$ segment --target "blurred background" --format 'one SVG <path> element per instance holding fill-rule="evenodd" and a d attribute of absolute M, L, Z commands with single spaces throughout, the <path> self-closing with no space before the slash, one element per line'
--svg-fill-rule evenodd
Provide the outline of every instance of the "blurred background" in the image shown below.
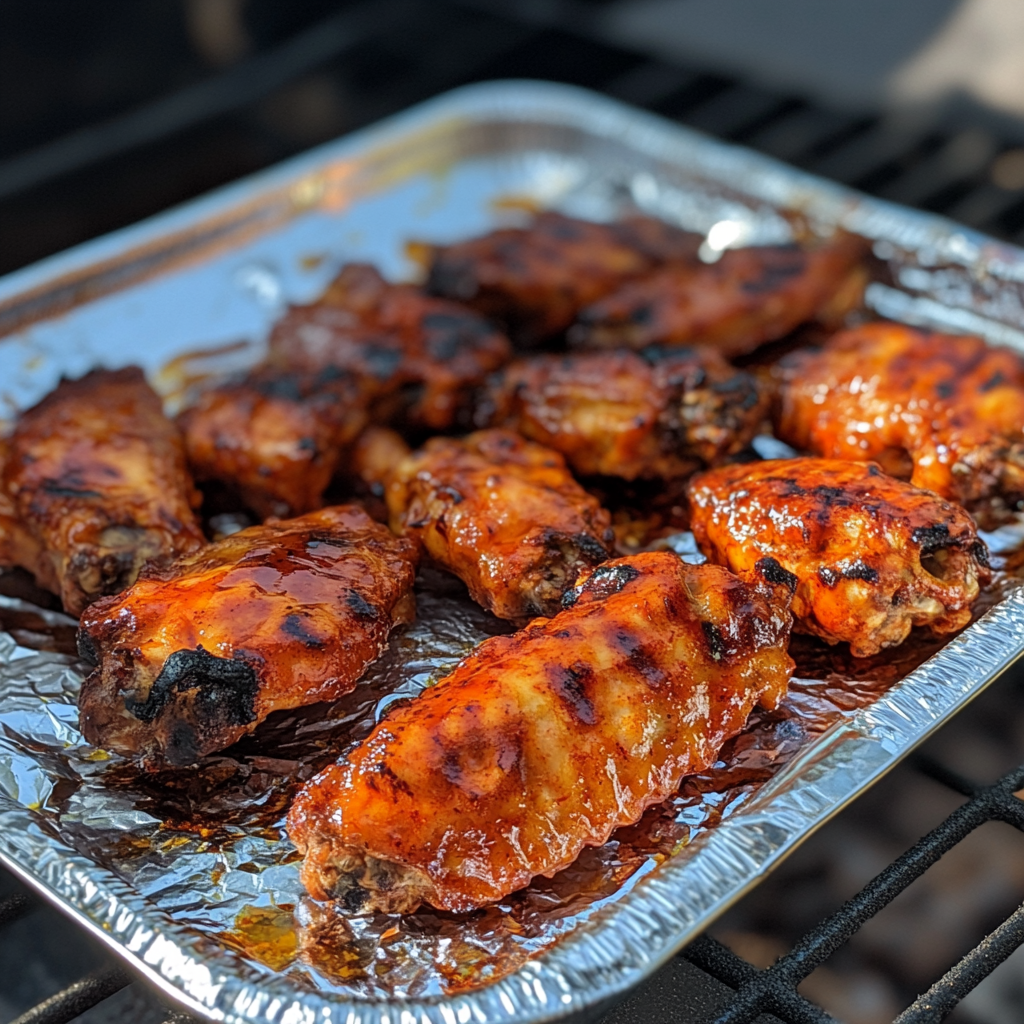
<path fill-rule="evenodd" d="M 1008 240 L 1024 241 L 1024 3 L 1017 0 L 431 0 L 6 0 L 0 7 L 0 274 L 132 222 L 463 83 L 494 78 L 543 78 L 586 86 L 877 195 L 941 213 Z M 1013 675 L 942 731 L 928 750 L 931 761 L 906 763 L 820 833 L 720 923 L 714 934 L 749 961 L 764 967 L 947 814 L 959 799 L 920 766 L 941 762 L 987 783 L 1024 758 L 1024 683 Z M 1024 836 L 992 824 L 953 851 L 804 984 L 802 992 L 849 1024 L 884 1024 L 1017 906 L 1024 895 Z M 0 936 L 0 1021 L 9 1021 L 84 972 L 104 969 L 106 955 L 53 911 L 32 904 Z M 609 1024 L 654 1024 L 707 1020 L 725 989 L 679 958 L 610 1017 Z M 951 1019 L 982 1024 L 1017 1024 L 1024 1019 L 1024 955 L 1018 953 L 965 1001 Z M 92 1024 L 165 1022 L 169 1010 L 136 984 L 82 1017 Z M 14 880 L 0 871 L 0 898 L 19 890 Z"/>

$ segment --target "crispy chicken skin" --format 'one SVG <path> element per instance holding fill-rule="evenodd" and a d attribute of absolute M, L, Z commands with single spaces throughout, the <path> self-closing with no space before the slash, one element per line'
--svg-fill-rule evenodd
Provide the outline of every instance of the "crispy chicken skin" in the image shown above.
<path fill-rule="evenodd" d="M 613 539 L 609 514 L 573 479 L 561 455 L 504 430 L 487 430 L 460 439 L 436 437 L 401 462 L 391 474 L 386 494 L 392 529 L 420 539 L 429 557 L 465 582 L 473 599 L 498 617 L 518 621 L 538 615 L 555 615 L 579 571 L 609 558 Z"/>
<path fill-rule="evenodd" d="M 82 655 L 98 666 L 83 685 L 79 701 L 82 732 L 90 743 L 141 761 L 148 768 L 187 765 L 238 740 L 274 711 L 337 698 L 351 690 L 366 668 L 384 650 L 391 627 L 412 619 L 415 545 L 394 535 L 355 506 L 340 506 L 243 530 L 161 569 L 147 569 L 129 591 L 94 603 L 83 617 L 78 641 Z"/>
<path fill-rule="evenodd" d="M 574 320 L 578 311 L 628 281 L 667 263 L 695 264 L 701 237 L 648 217 L 632 217 L 606 225 L 570 218 L 554 212 L 544 212 L 525 228 L 507 228 L 451 245 L 432 247 L 427 290 L 468 304 L 506 326 L 517 341 L 529 344 L 564 331 Z"/>
<path fill-rule="evenodd" d="M 672 553 L 655 551 L 617 560 L 585 572 L 571 594 L 575 603 L 549 621 L 537 621 L 518 633 L 486 640 L 445 678 L 387 716 L 363 742 L 308 783 L 291 806 L 288 833 L 304 856 L 301 881 L 316 899 L 338 898 L 352 911 L 412 912 L 422 901 L 447 911 L 468 912 L 508 895 L 539 875 L 550 876 L 571 864 L 584 847 L 604 844 L 614 829 L 636 821 L 647 807 L 669 798 L 683 777 L 713 764 L 724 741 L 741 730 L 755 703 L 774 708 L 785 692 L 793 666 L 788 653 L 790 576 L 770 561 L 745 582 L 718 566 L 688 566 Z"/>
<path fill-rule="evenodd" d="M 835 326 L 846 312 L 860 304 L 867 274 L 862 262 L 866 249 L 861 240 L 844 233 L 829 241 L 807 247 L 789 246 L 728 249 L 717 262 L 707 265 L 676 264 L 631 283 L 583 309 L 569 333 L 570 344 L 581 347 L 642 347 L 652 344 L 702 344 L 712 346 L 728 357 L 749 353 L 763 343 L 780 338 L 808 320 Z"/>
<path fill-rule="evenodd" d="M 278 369 L 315 375 L 329 368 L 352 374 L 359 380 L 376 422 L 394 422 L 411 427 L 445 430 L 457 425 L 475 388 L 512 355 L 509 340 L 477 313 L 454 302 L 430 296 L 415 286 L 389 284 L 372 265 L 352 264 L 345 267 L 318 303 L 291 308 L 274 328 L 270 339 L 269 364 Z"/>
<path fill-rule="evenodd" d="M 971 604 L 991 578 L 987 550 L 968 514 L 962 508 L 884 474 L 877 465 L 811 458 L 797 458 L 723 467 L 697 476 L 688 485 L 692 529 L 700 548 L 710 559 L 740 574 L 769 554 L 799 580 L 791 607 L 797 628 L 832 643 L 848 642 L 854 656 L 865 657 L 901 643 L 914 626 L 927 626 L 935 635 L 955 631 L 968 624 Z"/>
<path fill-rule="evenodd" d="M 478 409 L 480 423 L 508 427 L 563 454 L 578 474 L 619 476 L 626 479 L 684 477 L 702 465 L 712 465 L 746 447 L 767 414 L 769 397 L 753 376 L 734 369 L 714 350 L 650 348 L 638 353 L 627 351 L 542 355 L 514 362 L 498 375 Z"/>
<path fill-rule="evenodd" d="M 318 376 L 282 374 L 263 368 L 243 379 L 204 391 L 196 404 L 178 416 L 190 465 L 197 482 L 214 481 L 237 493 L 242 503 L 260 517 L 300 515 L 321 507 L 323 493 L 352 442 L 366 423 L 365 400 L 353 377 L 328 373 Z"/>
<path fill-rule="evenodd" d="M 20 567 L 32 573 L 40 587 L 58 593 L 60 585 L 52 563 L 40 542 L 18 516 L 15 504 L 4 488 L 0 485 L 0 568 Z M 3 470 L 8 457 L 7 441 L 0 438 L 0 480 L 3 480 Z"/>
<path fill-rule="evenodd" d="M 3 487 L 19 518 L 43 550 L 52 569 L 33 569 L 38 577 L 57 587 L 67 613 L 78 616 L 91 601 L 131 586 L 144 564 L 162 564 L 200 547 L 205 542 L 193 509 L 199 499 L 188 473 L 180 433 L 164 415 L 160 400 L 137 367 L 114 371 L 96 370 L 76 381 L 63 380 L 55 390 L 19 417 L 9 443 L 9 456 L 3 470 Z"/>
<path fill-rule="evenodd" d="M 1024 497 L 1024 360 L 1010 349 L 991 347 L 977 337 L 944 335 L 879 321 L 837 334 L 820 350 L 795 351 L 780 363 L 781 390 L 776 429 L 777 436 L 800 449 L 829 458 L 878 462 L 887 472 L 971 509 L 999 498 L 1012 507 Z"/>

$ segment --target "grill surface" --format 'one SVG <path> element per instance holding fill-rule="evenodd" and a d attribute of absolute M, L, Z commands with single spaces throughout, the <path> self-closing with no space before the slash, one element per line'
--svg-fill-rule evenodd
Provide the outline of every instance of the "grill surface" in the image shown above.
<path fill-rule="evenodd" d="M 885 198 L 940 212 L 999 237 L 1024 242 L 1024 150 L 991 129 L 919 124 L 831 111 L 725 77 L 665 63 L 622 49 L 593 28 L 599 4 L 542 0 L 510 4 L 489 0 L 376 0 L 344 4 L 305 0 L 286 5 L 250 0 L 241 46 L 250 52 L 221 70 L 212 69 L 231 47 L 231 24 L 217 33 L 200 18 L 199 3 L 148 3 L 147 35 L 139 33 L 140 6 L 114 0 L 101 6 L 98 28 L 108 45 L 134 53 L 136 63 L 83 95 L 57 97 L 45 117 L 21 118 L 15 104 L 0 110 L 0 273 L 140 218 L 460 84 L 501 77 L 538 77 L 586 86 Z M 991 785 L 973 780 L 949 754 L 977 708 L 953 721 L 928 747 L 810 841 L 796 862 L 844 828 L 869 829 L 871 808 L 883 807 L 912 775 L 967 799 L 903 853 L 815 928 L 789 936 L 790 949 L 768 969 L 759 969 L 711 936 L 704 935 L 606 1018 L 607 1024 L 782 1021 L 794 1024 L 834 1020 L 797 987 L 934 864 L 984 824 L 998 821 L 1024 831 L 1024 766 L 1014 768 Z M 0 1017 L 20 1024 L 82 1020 L 142 1024 L 185 1020 L 112 964 L 92 943 L 0 872 Z M 1024 906 L 990 925 L 989 933 L 937 982 L 899 991 L 907 1006 L 922 986 L 928 989 L 898 1016 L 899 1024 L 938 1021 L 1024 941 Z M 66 53 L 39 31 L 45 16 L 23 1 L 0 15 L 0 35 L 29 68 L 36 46 L 43 76 L 61 59 L 76 74 L 88 48 L 68 25 Z M 1021 711 L 999 750 L 1003 760 L 1024 758 L 1024 680 L 1012 677 L 991 690 L 977 706 Z M 780 907 L 799 869 L 786 865 L 731 915 L 738 920 L 757 916 L 756 902 Z M 992 778 L 990 758 L 975 763 L 978 779 Z M 148 41 L 155 59 L 138 59 Z"/>

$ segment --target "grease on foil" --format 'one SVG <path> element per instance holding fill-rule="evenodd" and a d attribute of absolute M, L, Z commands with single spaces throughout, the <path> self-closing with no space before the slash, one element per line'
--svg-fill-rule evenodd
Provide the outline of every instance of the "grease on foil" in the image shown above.
<path fill-rule="evenodd" d="M 271 716 L 255 734 L 193 771 L 148 775 L 85 744 L 77 729 L 76 697 L 84 669 L 67 650 L 71 619 L 10 598 L 0 598 L 0 692 L 0 792 L 30 811 L 44 831 L 113 874 L 177 923 L 236 953 L 257 971 L 282 973 L 303 987 L 367 998 L 428 997 L 462 992 L 506 975 L 593 915 L 705 830 L 743 809 L 778 772 L 838 721 L 872 702 L 943 645 L 933 638 L 917 637 L 890 656 L 858 660 L 807 637 L 794 637 L 797 677 L 783 706 L 773 713 L 756 711 L 743 734 L 729 743 L 711 770 L 687 779 L 678 794 L 597 849 L 587 849 L 572 867 L 476 914 L 460 916 L 427 910 L 411 915 L 354 917 L 306 898 L 298 878 L 298 855 L 284 832 L 284 818 L 295 788 L 369 730 L 393 701 L 416 696 L 483 638 L 508 628 L 473 604 L 463 592 L 435 573 L 419 583 L 417 621 L 394 636 L 388 651 L 351 695 L 334 703 Z M 683 553 L 695 550 L 691 535 L 678 533 L 660 542 Z M 986 607 L 1016 583 L 1005 573 Z"/>

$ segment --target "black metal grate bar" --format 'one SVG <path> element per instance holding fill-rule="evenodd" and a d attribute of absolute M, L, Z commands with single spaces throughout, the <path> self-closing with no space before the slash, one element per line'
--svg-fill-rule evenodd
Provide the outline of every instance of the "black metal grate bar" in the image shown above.
<path fill-rule="evenodd" d="M 91 974 L 51 997 L 15 1019 L 11 1024 L 64 1024 L 131 984 L 133 979 L 120 968 L 113 968 Z"/>

